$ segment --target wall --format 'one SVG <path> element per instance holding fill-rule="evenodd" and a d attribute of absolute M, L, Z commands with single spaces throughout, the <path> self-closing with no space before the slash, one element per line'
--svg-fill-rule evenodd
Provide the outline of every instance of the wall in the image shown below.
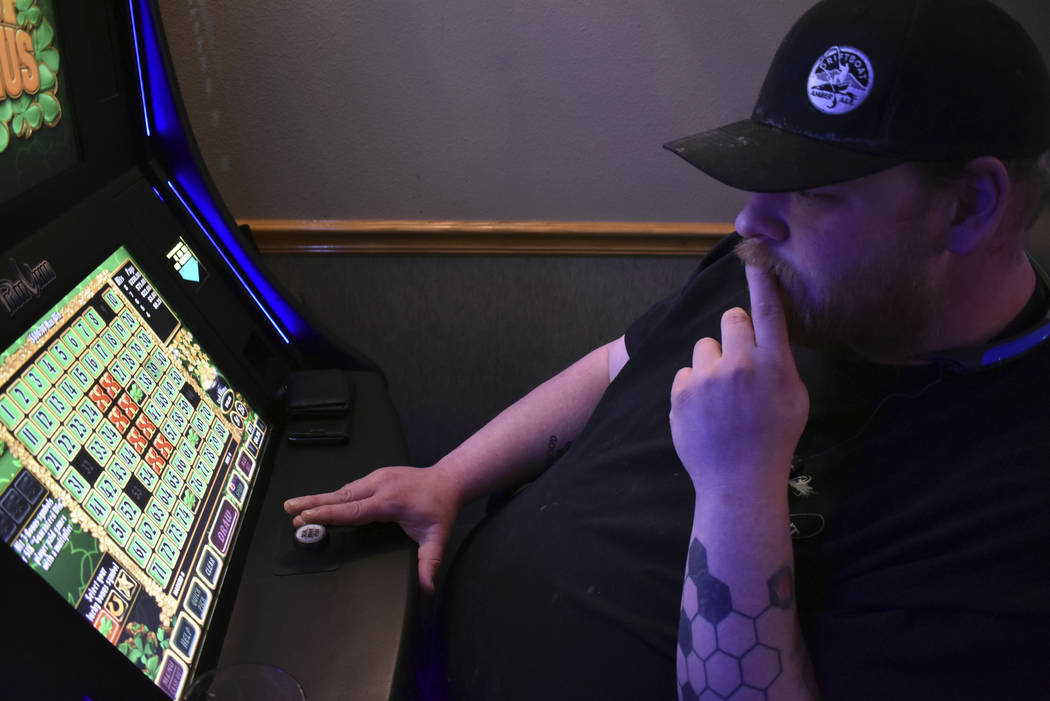
<path fill-rule="evenodd" d="M 659 146 L 665 141 L 748 116 L 769 60 L 785 31 L 811 0 L 441 0 L 255 2 L 250 4 L 212 0 L 160 0 L 185 99 L 204 154 L 231 209 L 238 217 L 483 219 L 730 220 L 742 197 L 697 174 Z M 1050 50 L 1050 4 L 1044 0 L 1003 0 L 1003 4 Z"/>
<path fill-rule="evenodd" d="M 323 1 L 234 3 L 215 0 L 160 0 L 182 93 L 206 163 L 236 218 L 686 221 L 730 222 L 744 197 L 712 181 L 659 147 L 664 141 L 747 116 L 779 39 L 810 0 L 583 0 Z M 270 266 L 342 339 L 361 348 L 386 367 L 416 463 L 431 462 L 503 405 L 595 345 L 617 336 L 634 316 L 679 285 L 695 263 L 685 258 L 358 256 L 270 256 Z M 1044 49 L 1050 48 L 1050 4 L 1044 0 L 1003 0 L 1002 4 L 1028 27 Z"/>
<path fill-rule="evenodd" d="M 290 288 L 323 316 L 336 336 L 356 345 L 383 365 L 404 424 L 413 461 L 424 465 L 434 461 L 510 403 L 599 344 L 613 340 L 656 299 L 675 290 L 696 264 L 690 259 L 547 257 L 516 257 L 488 259 L 467 256 L 281 257 L 270 260 L 271 266 Z"/>

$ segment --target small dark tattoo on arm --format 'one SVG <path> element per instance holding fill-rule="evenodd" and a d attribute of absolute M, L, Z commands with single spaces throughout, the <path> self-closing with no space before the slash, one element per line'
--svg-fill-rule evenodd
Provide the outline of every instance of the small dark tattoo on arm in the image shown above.
<path fill-rule="evenodd" d="M 546 459 L 546 467 L 550 467 L 563 455 L 569 450 L 573 443 L 572 441 L 567 442 L 564 446 L 558 448 L 558 437 L 555 435 L 551 435 L 548 441 Z"/>
<path fill-rule="evenodd" d="M 683 701 L 716 698 L 726 699 L 744 689 L 741 698 L 768 699 L 768 690 L 783 672 L 780 649 L 769 644 L 767 628 L 770 617 L 794 607 L 794 589 L 792 568 L 785 566 L 768 578 L 769 604 L 756 614 L 748 614 L 734 608 L 730 587 L 709 572 L 706 547 L 697 539 L 693 539 L 689 549 L 679 626 L 677 661 L 679 698 Z"/>
<path fill-rule="evenodd" d="M 768 581 L 768 585 L 771 605 L 786 610 L 791 608 L 794 604 L 794 587 L 793 574 L 790 567 L 785 566 L 772 575 Z"/>

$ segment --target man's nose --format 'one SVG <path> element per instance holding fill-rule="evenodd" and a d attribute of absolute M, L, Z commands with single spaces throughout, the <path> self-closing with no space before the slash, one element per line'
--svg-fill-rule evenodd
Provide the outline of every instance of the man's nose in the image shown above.
<path fill-rule="evenodd" d="M 735 219 L 735 227 L 737 232 L 745 238 L 765 238 L 778 241 L 786 240 L 790 232 L 784 217 L 784 212 L 789 194 L 785 193 L 754 193 Z"/>

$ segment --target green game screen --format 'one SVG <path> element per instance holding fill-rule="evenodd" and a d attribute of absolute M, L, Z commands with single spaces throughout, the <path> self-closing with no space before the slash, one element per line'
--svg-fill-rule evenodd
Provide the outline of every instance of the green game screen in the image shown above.
<path fill-rule="evenodd" d="M 258 461 L 269 427 L 230 384 L 122 247 L 109 257 L 0 356 L 0 536 L 32 569 L 173 700 L 181 697 L 192 675 L 257 471 Z"/>
<path fill-rule="evenodd" d="M 5 201 L 76 164 L 79 158 L 71 112 L 66 65 L 60 47 L 53 0 L 0 0 L 0 201 Z"/>

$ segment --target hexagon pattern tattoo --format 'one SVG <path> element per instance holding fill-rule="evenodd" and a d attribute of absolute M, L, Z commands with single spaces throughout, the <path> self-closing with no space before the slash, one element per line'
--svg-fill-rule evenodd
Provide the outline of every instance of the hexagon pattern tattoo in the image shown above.
<path fill-rule="evenodd" d="M 689 548 L 679 625 L 677 660 L 680 701 L 764 701 L 768 699 L 768 690 L 782 672 L 781 650 L 767 644 L 769 636 L 763 636 L 772 615 L 791 609 L 794 604 L 793 570 L 785 565 L 768 579 L 769 605 L 753 615 L 733 608 L 730 587 L 711 574 L 708 568 L 706 547 L 695 538 Z"/>

